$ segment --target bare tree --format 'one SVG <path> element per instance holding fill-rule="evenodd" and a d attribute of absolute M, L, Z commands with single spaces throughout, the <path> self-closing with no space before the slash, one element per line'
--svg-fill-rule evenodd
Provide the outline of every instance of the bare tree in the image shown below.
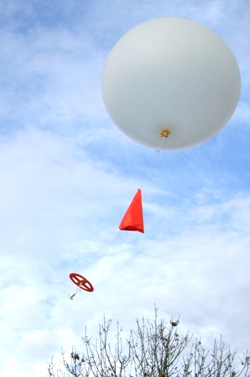
<path fill-rule="evenodd" d="M 116 340 L 112 348 L 112 346 L 108 338 L 112 321 L 110 320 L 106 321 L 105 316 L 103 325 L 99 325 L 98 339 L 94 342 L 88 337 L 86 329 L 85 331 L 85 335 L 82 339 L 84 344 L 85 351 L 84 353 L 80 353 L 73 348 L 70 357 L 69 364 L 66 360 L 64 350 L 61 351 L 61 361 L 67 374 L 64 373 L 60 370 L 55 371 L 55 365 L 52 359 L 48 367 L 48 372 L 50 377 L 68 376 L 81 377 L 79 376 L 90 377 L 123 377 L 127 376 L 127 370 L 131 360 L 130 347 L 126 347 L 128 352 L 124 353 L 123 348 L 123 344 L 121 336 L 122 329 L 117 322 Z"/>
<path fill-rule="evenodd" d="M 134 367 L 135 376 L 154 377 L 170 377 L 177 374 L 180 368 L 178 366 L 180 356 L 189 343 L 191 338 L 188 334 L 181 336 L 178 334 L 177 327 L 180 320 L 167 322 L 163 319 L 159 321 L 158 320 L 157 310 L 155 310 L 155 318 L 153 322 L 147 321 L 143 318 L 141 323 L 137 320 L 137 331 L 131 331 L 131 335 L 129 343 L 131 347 L 132 360 Z"/>
<path fill-rule="evenodd" d="M 98 339 L 94 342 L 88 336 L 86 330 L 83 338 L 84 352 L 79 353 L 75 348 L 71 350 L 69 362 L 65 356 L 65 352 L 61 350 L 61 357 L 62 369 L 55 370 L 55 364 L 52 359 L 48 367 L 48 376 L 54 377 L 170 377 L 249 377 L 250 357 L 247 352 L 236 362 L 236 351 L 231 352 L 230 347 L 220 338 L 219 342 L 215 341 L 212 350 L 207 350 L 202 346 L 201 341 L 197 340 L 191 345 L 191 337 L 188 333 L 183 336 L 178 333 L 179 319 L 167 322 L 163 319 L 158 319 L 157 309 L 155 309 L 155 317 L 153 323 L 143 318 L 141 322 L 136 320 L 136 330 L 131 330 L 129 338 L 123 342 L 121 334 L 122 330 L 118 322 L 114 342 L 110 342 L 109 338 L 112 321 L 104 319 L 103 324 L 99 326 Z"/>

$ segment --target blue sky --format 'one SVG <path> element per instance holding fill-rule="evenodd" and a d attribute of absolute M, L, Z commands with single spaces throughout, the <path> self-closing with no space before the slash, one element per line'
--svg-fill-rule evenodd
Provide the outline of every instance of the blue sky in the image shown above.
<path fill-rule="evenodd" d="M 181 317 L 180 332 L 190 331 L 208 347 L 222 334 L 225 341 L 240 352 L 249 349 L 250 317 L 250 278 L 249 274 L 250 224 L 249 122 L 250 6 L 247 0 L 187 1 L 92 0 L 38 1 L 11 0 L 0 5 L 0 166 L 1 182 L 0 189 L 1 291 L 0 325 L 1 331 L 0 374 L 4 377 L 10 373 L 16 377 L 45 375 L 47 362 L 52 354 L 57 355 L 62 347 L 70 352 L 72 345 L 80 346 L 85 327 L 95 336 L 104 315 L 121 323 L 126 330 L 135 325 L 135 318 L 153 317 L 155 303 L 161 316 L 167 319 Z M 101 80 L 104 64 L 112 47 L 122 35 L 137 24 L 155 18 L 169 16 L 186 17 L 202 23 L 217 33 L 229 46 L 237 60 L 242 78 L 241 98 L 233 117 L 223 130 L 207 142 L 185 150 L 156 152 L 132 141 L 117 129 L 105 110 L 101 93 Z M 145 234 L 118 231 L 118 225 L 137 188 L 142 186 Z M 76 289 L 67 275 L 75 271 L 89 278 L 96 290 L 92 293 L 79 293 L 72 302 L 66 295 Z"/>

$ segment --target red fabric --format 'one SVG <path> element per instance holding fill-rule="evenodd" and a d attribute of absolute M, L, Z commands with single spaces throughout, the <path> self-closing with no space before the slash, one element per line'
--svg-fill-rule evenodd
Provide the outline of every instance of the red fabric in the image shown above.
<path fill-rule="evenodd" d="M 120 231 L 121 230 L 132 231 L 138 231 L 144 233 L 143 215 L 142 206 L 142 202 L 141 191 L 139 188 L 133 199 L 124 216 L 119 226 Z"/>

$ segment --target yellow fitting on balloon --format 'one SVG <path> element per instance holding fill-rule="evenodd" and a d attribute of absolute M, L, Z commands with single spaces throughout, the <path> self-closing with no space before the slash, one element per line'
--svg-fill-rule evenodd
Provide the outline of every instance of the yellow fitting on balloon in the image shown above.
<path fill-rule="evenodd" d="M 161 137 L 163 137 L 167 138 L 169 136 L 170 132 L 169 130 L 163 130 L 160 134 Z"/>

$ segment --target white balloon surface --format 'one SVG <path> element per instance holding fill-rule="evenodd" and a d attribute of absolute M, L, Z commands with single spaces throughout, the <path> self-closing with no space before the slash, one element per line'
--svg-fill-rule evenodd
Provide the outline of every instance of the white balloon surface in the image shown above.
<path fill-rule="evenodd" d="M 241 86 L 240 72 L 236 61 L 232 53 L 223 40 L 211 30 L 197 22 L 182 18 L 171 17 L 154 19 L 140 24 L 129 31 L 116 43 L 109 55 L 103 71 L 102 84 L 102 93 L 105 106 L 111 118 L 118 128 L 134 141 L 153 148 L 158 148 L 162 140 L 160 135 L 163 130 L 169 131 L 169 135 L 162 144 L 162 149 L 180 149 L 190 147 L 205 141 L 214 135 L 224 127 L 233 115 L 239 99 Z"/>

